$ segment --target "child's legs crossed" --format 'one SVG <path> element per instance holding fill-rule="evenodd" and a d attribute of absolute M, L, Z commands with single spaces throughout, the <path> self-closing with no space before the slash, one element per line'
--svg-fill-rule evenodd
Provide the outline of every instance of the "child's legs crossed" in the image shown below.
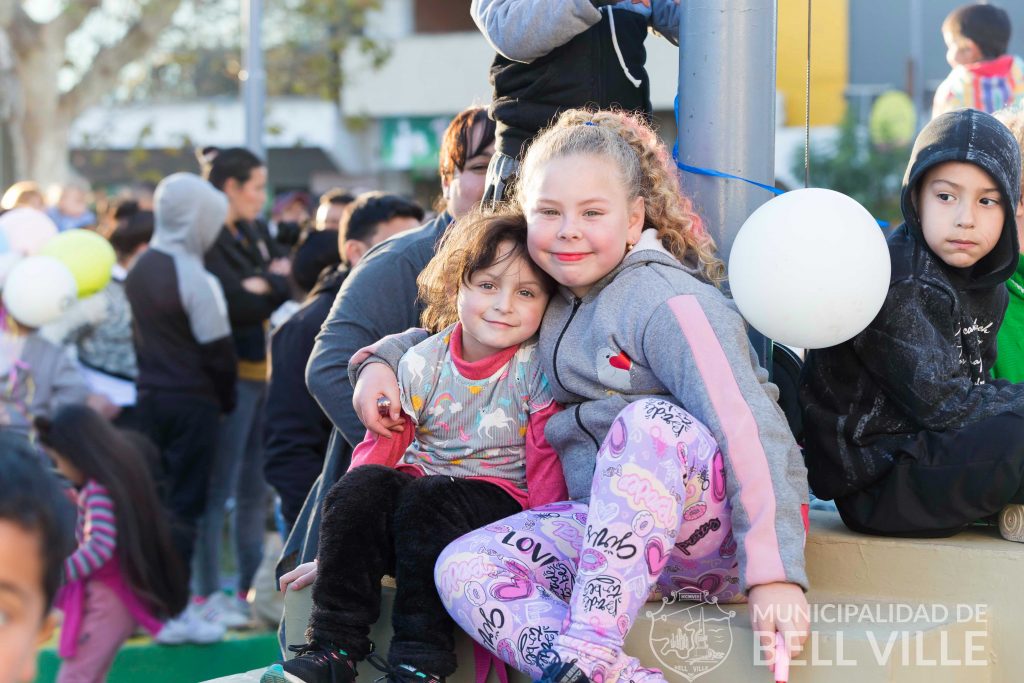
<path fill-rule="evenodd" d="M 585 529 L 587 507 L 584 503 L 571 502 L 552 504 L 517 514 L 462 536 L 443 551 L 436 565 L 435 580 L 443 603 L 458 625 L 486 648 L 517 669 L 539 679 L 542 673 L 541 649 L 552 644 L 564 625 L 576 576 L 576 567 Z"/>
<path fill-rule="evenodd" d="M 402 492 L 394 520 L 397 589 L 392 619 L 394 634 L 389 651 L 389 661 L 395 664 L 408 664 L 443 677 L 454 673 L 455 667 L 453 624 L 441 601 L 434 583 L 434 567 L 441 552 L 449 543 L 466 533 L 521 510 L 519 504 L 499 487 L 484 481 L 437 476 L 428 476 L 413 481 Z"/>
<path fill-rule="evenodd" d="M 356 468 L 345 474 L 329 491 L 324 501 L 318 548 L 318 574 L 312 588 L 313 605 L 307 635 L 308 640 L 332 642 L 343 648 L 355 659 L 362 659 L 370 651 L 369 628 L 380 617 L 380 581 L 385 574 L 394 571 L 394 515 L 402 490 L 416 479 L 411 475 L 381 466 L 369 465 Z"/>
<path fill-rule="evenodd" d="M 723 499 L 716 503 L 708 496 L 686 494 L 688 483 L 701 490 L 702 463 L 710 462 L 717 447 L 707 430 L 682 409 L 662 399 L 647 399 L 632 403 L 618 414 L 598 454 L 578 578 L 570 603 L 569 626 L 556 641 L 555 649 L 565 662 L 577 659 L 594 681 L 621 675 L 632 676 L 639 662 L 621 652 L 624 640 L 656 580 L 663 573 L 678 536 L 689 537 L 700 526 L 696 518 L 681 532 L 684 501 L 696 510 L 705 498 L 704 518 L 723 515 L 724 486 L 720 489 Z M 700 543 L 711 544 L 711 538 Z"/>
<path fill-rule="evenodd" d="M 84 610 L 75 656 L 63 662 L 57 677 L 57 683 L 95 683 L 105 680 L 118 651 L 127 638 L 131 636 L 136 624 L 127 608 L 112 590 L 98 581 L 91 581 L 86 586 Z"/>
<path fill-rule="evenodd" d="M 836 501 L 844 522 L 853 530 L 884 535 L 945 536 L 955 533 L 968 524 L 998 512 L 1008 503 L 1024 503 L 1024 413 L 1012 412 L 994 416 L 960 429 L 943 432 L 924 432 L 897 453 L 893 467 L 883 478 L 866 489 Z"/>
<path fill-rule="evenodd" d="M 599 452 L 589 512 L 581 503 L 561 503 L 522 513 L 461 538 L 446 549 L 438 563 L 437 582 L 445 603 L 457 622 L 476 639 L 513 666 L 537 678 L 544 664 L 537 656 L 543 644 L 553 644 L 565 662 L 575 660 L 596 680 L 620 674 L 636 681 L 650 673 L 640 669 L 637 659 L 622 654 L 622 643 L 657 578 L 662 575 L 676 539 L 688 539 L 706 521 L 718 517 L 718 529 L 705 534 L 688 548 L 693 556 L 714 545 L 715 552 L 725 541 L 730 525 L 720 523 L 729 516 L 724 497 L 724 479 L 713 479 L 715 444 L 708 431 L 681 409 L 662 400 L 637 402 L 624 409 Z M 693 458 L 698 493 L 687 497 L 684 482 L 687 458 Z M 683 511 L 682 500 L 690 506 L 703 502 L 705 513 L 680 527 Z M 707 490 L 698 483 L 704 464 L 709 463 Z"/>
<path fill-rule="evenodd" d="M 714 599 L 720 602 L 733 602 L 743 598 L 739 585 L 737 547 L 732 530 L 732 511 L 726 495 L 726 469 L 723 455 L 711 433 L 695 419 L 689 429 L 695 430 L 692 439 L 686 443 L 685 464 L 685 494 L 682 523 L 664 570 L 657 580 L 657 597 L 667 597 L 678 591 L 692 595 L 687 599 L 700 600 Z"/>

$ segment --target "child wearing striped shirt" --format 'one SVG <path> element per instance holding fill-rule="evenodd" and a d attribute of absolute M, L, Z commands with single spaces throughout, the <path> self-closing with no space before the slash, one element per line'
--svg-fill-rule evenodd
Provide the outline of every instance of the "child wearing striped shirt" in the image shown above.
<path fill-rule="evenodd" d="M 59 409 L 52 419 L 37 418 L 35 423 L 41 444 L 60 474 L 74 486 L 78 513 L 76 530 L 77 548 L 64 562 L 64 583 L 57 597 L 57 605 L 65 612 L 58 652 L 63 661 L 56 683 L 72 683 L 78 681 L 104 681 L 119 648 L 139 625 L 154 635 L 162 629 L 162 621 L 180 612 L 187 602 L 187 581 L 182 563 L 171 542 L 169 525 L 159 504 L 155 485 L 143 455 L 128 438 L 93 410 L 83 405 L 72 405 Z"/>

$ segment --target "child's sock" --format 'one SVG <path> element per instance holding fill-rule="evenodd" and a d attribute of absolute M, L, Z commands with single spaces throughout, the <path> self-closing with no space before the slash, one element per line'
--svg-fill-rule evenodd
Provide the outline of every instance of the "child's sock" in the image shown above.
<path fill-rule="evenodd" d="M 608 648 L 563 634 L 558 637 L 553 648 L 560 658 L 562 663 L 574 663 L 581 671 L 587 675 L 592 683 L 613 683 L 608 677 L 608 673 L 618 658 L 618 653 Z"/>
<path fill-rule="evenodd" d="M 1015 542 L 1024 543 L 1024 504 L 1010 504 L 1005 506 L 998 516 L 998 524 L 1001 535 L 1004 539 Z"/>
<path fill-rule="evenodd" d="M 641 666 L 639 660 L 635 658 L 629 657 L 629 661 L 620 671 L 618 679 L 618 683 L 666 683 L 666 680 L 661 671 L 657 669 L 652 669 Z"/>
<path fill-rule="evenodd" d="M 665 680 L 660 671 L 644 668 L 637 659 L 619 651 L 562 634 L 557 640 L 554 649 L 564 663 L 575 662 L 576 666 L 588 676 L 592 683 L 664 683 Z"/>

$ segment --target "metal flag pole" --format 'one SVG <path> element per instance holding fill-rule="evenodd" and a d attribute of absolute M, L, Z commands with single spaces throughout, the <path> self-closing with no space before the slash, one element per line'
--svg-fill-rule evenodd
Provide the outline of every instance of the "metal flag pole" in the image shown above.
<path fill-rule="evenodd" d="M 777 0 L 705 0 L 680 3 L 680 45 L 678 139 L 680 162 L 693 166 L 723 171 L 769 185 L 774 185 L 774 143 L 775 137 Z M 767 191 L 744 182 L 688 173 L 683 176 L 683 189 L 690 195 L 716 241 L 721 257 L 727 258 L 736 235 L 746 218 L 772 195 Z M 753 331 L 751 337 L 763 365 L 771 368 L 771 342 Z"/>
<path fill-rule="evenodd" d="M 246 0 L 243 4 L 242 22 L 246 41 L 243 51 L 243 62 L 242 93 L 245 121 L 245 147 L 266 161 L 263 140 L 265 100 L 266 94 L 266 75 L 263 62 L 261 31 L 263 8 L 263 0 Z"/>

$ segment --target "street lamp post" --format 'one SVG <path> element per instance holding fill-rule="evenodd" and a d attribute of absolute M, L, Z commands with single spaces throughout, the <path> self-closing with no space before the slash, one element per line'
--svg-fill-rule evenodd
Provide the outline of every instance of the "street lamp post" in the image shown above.
<path fill-rule="evenodd" d="M 263 0 L 244 0 L 242 20 L 246 40 L 243 52 L 242 94 L 245 115 L 245 144 L 248 149 L 265 160 L 265 150 L 263 142 L 264 114 L 266 91 L 266 75 L 263 62 L 261 31 L 263 8 Z"/>
<path fill-rule="evenodd" d="M 678 137 L 680 161 L 692 166 L 722 171 L 770 185 L 774 184 L 775 102 L 777 8 L 775 0 L 703 0 L 680 3 L 680 47 Z M 722 257 L 727 258 L 736 235 L 746 218 L 771 195 L 765 190 L 741 181 L 685 173 L 683 185 L 715 239 Z M 771 342 L 753 333 L 752 340 L 762 363 L 770 367 Z"/>

